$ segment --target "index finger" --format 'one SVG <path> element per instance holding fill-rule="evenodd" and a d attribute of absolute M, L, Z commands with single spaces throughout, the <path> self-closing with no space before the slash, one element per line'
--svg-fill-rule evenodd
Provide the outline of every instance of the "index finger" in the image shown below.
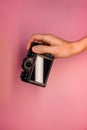
<path fill-rule="evenodd" d="M 51 44 L 50 40 L 51 42 L 51 39 L 48 34 L 35 34 L 33 35 L 32 35 L 27 44 L 27 49 L 26 47 L 27 51 L 30 47 L 32 42 L 35 41 L 41 42 L 45 42 L 49 44 Z"/>

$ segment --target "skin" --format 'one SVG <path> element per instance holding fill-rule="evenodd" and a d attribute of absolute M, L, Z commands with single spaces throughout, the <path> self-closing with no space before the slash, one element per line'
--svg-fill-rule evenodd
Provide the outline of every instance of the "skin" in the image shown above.
<path fill-rule="evenodd" d="M 35 41 L 39 42 L 40 43 L 46 43 L 50 44 L 50 46 L 42 45 L 40 45 L 32 47 L 33 52 L 40 54 L 47 53 L 53 54 L 56 58 L 61 57 L 59 58 L 64 58 L 72 56 L 80 53 L 87 50 L 87 37 L 85 37 L 77 41 L 71 42 L 64 40 L 55 36 L 56 35 L 48 34 L 35 34 L 33 35 L 32 35 L 27 44 L 27 49 L 28 51 L 30 47 L 32 42 Z"/>

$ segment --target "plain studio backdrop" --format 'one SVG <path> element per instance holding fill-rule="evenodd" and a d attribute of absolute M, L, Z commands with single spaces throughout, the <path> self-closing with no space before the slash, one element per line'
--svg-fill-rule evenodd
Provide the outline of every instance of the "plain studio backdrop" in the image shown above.
<path fill-rule="evenodd" d="M 35 33 L 51 33 L 66 40 L 73 41 L 77 40 L 87 35 L 87 0 L 0 0 L 0 130 L 87 130 L 87 52 L 84 52 L 78 55 L 69 58 L 63 59 L 55 59 L 48 81 L 46 88 L 43 88 L 21 82 L 20 78 L 21 68 L 22 59 L 26 56 L 26 44 L 31 35 Z"/>

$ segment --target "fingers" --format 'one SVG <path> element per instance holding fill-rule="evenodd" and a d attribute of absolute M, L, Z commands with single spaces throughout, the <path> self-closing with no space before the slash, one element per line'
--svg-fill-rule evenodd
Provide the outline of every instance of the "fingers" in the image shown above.
<path fill-rule="evenodd" d="M 43 41 L 43 39 L 44 35 L 39 34 L 35 34 L 33 35 L 32 35 L 27 44 L 27 51 L 30 47 L 32 42 L 35 41 Z"/>
<path fill-rule="evenodd" d="M 30 47 L 32 42 L 35 41 L 41 42 L 45 42 L 51 45 L 54 45 L 53 38 L 53 36 L 48 34 L 36 34 L 32 35 L 27 44 L 27 49 L 26 47 L 27 51 Z"/>
<path fill-rule="evenodd" d="M 37 45 L 39 46 L 35 46 L 32 48 L 33 52 L 40 54 L 47 53 L 53 54 L 55 56 L 57 52 L 58 51 L 56 46 L 49 46 L 41 45 Z"/>

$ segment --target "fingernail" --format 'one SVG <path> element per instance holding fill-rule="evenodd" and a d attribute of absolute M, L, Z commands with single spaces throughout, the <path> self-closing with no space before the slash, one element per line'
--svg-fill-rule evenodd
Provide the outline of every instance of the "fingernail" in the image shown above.
<path fill-rule="evenodd" d="M 37 51 L 41 48 L 38 46 L 36 46 L 32 48 L 34 52 L 35 51 Z"/>

